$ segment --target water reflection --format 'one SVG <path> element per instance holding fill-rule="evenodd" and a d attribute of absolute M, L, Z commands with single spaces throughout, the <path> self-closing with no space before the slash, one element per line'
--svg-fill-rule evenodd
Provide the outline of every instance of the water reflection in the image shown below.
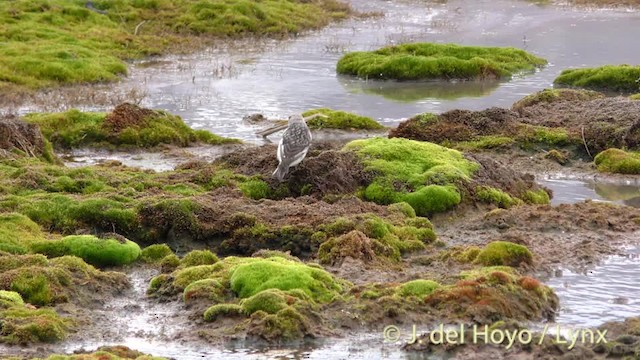
<path fill-rule="evenodd" d="M 553 191 L 552 205 L 556 205 L 565 203 L 570 204 L 590 200 L 612 202 L 640 208 L 640 179 L 638 179 L 639 183 L 624 183 L 606 182 L 589 179 L 584 180 L 560 178 L 556 178 L 539 179 L 539 183 Z"/>
<path fill-rule="evenodd" d="M 350 77 L 342 76 L 338 76 L 339 83 L 349 92 L 357 94 L 378 95 L 390 100 L 403 103 L 417 102 L 423 100 L 430 99 L 453 100 L 468 97 L 481 97 L 489 94 L 500 86 L 501 82 L 497 81 L 460 81 L 456 82 L 442 81 L 416 82 L 380 81 L 371 80 L 367 81 Z"/>

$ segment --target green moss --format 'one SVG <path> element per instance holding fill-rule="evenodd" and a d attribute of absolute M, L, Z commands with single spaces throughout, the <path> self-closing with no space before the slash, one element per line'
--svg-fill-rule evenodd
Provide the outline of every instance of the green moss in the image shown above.
<path fill-rule="evenodd" d="M 74 255 L 79 257 L 91 264 L 99 266 L 115 266 L 127 264 L 136 260 L 139 256 L 141 251 L 139 246 L 133 242 L 126 239 L 123 243 L 119 240 L 110 238 L 102 239 L 89 235 L 81 235 L 79 236 L 68 236 L 60 240 L 42 241 L 31 244 L 32 251 L 54 257 L 66 255 Z"/>
<path fill-rule="evenodd" d="M 208 250 L 193 250 L 183 257 L 180 262 L 180 267 L 188 267 L 202 265 L 209 265 L 214 264 L 220 260 L 218 258 L 215 254 Z"/>
<path fill-rule="evenodd" d="M 282 291 L 277 289 L 267 289 L 241 301 L 241 305 L 246 314 L 252 314 L 257 311 L 263 311 L 270 314 L 274 314 L 285 308 L 289 305 L 287 299 L 288 295 Z"/>
<path fill-rule="evenodd" d="M 7 214 L 0 214 L 0 251 L 3 251 L 16 254 L 23 254 L 27 252 L 31 243 L 44 240 L 44 235 L 39 226 L 24 215 L 13 213 Z"/>
<path fill-rule="evenodd" d="M 620 65 L 606 65 L 601 67 L 577 69 L 569 69 L 562 71 L 560 75 L 554 80 L 554 84 L 591 89 L 595 90 L 634 93 L 640 89 L 640 66 Z"/>
<path fill-rule="evenodd" d="M 161 270 L 163 273 L 170 272 L 171 272 L 177 268 L 180 264 L 180 260 L 175 254 L 171 254 L 166 256 L 160 261 Z"/>
<path fill-rule="evenodd" d="M 270 258 L 266 259 L 259 259 L 234 267 L 231 272 L 230 283 L 231 289 L 242 298 L 250 297 L 266 289 L 274 289 L 287 290 L 300 289 L 316 301 L 327 302 L 334 298 L 342 289 L 341 285 L 326 271 L 300 263 L 280 258 Z"/>
<path fill-rule="evenodd" d="M 478 254 L 475 261 L 476 262 L 485 266 L 518 266 L 522 263 L 531 264 L 533 258 L 531 253 L 525 246 L 503 241 L 494 241 L 485 246 Z"/>
<path fill-rule="evenodd" d="M 493 204 L 501 208 L 508 208 L 515 205 L 522 203 L 522 201 L 516 198 L 511 197 L 510 195 L 502 191 L 502 190 L 491 187 L 486 186 L 476 187 L 476 195 L 480 201 L 488 203 Z"/>
<path fill-rule="evenodd" d="M 477 168 L 477 164 L 467 160 L 457 151 L 449 149 L 433 144 L 398 138 L 389 139 L 377 138 L 362 140 L 355 140 L 346 145 L 344 149 L 356 151 L 363 160 L 367 169 L 379 174 L 363 193 L 365 198 L 380 204 L 389 204 L 404 201 L 411 205 L 417 215 L 423 216 L 448 210 L 461 201 L 461 196 L 455 184 L 469 179 Z M 427 184 L 427 178 L 431 181 L 438 181 L 438 185 L 432 184 Z M 403 185 L 405 189 L 395 190 Z"/>
<path fill-rule="evenodd" d="M 334 1 L 326 0 L 307 2 L 269 0 L 258 2 L 243 0 L 232 0 L 220 2 L 181 0 L 176 1 L 158 0 L 113 1 L 107 0 L 92 1 L 104 14 L 88 10 L 83 1 L 61 0 L 51 0 L 45 1 L 26 0 L 17 2 L 0 2 L 0 21 L 4 26 L 0 41 L 3 45 L 0 61 L 0 91 L 18 91 L 18 89 L 32 89 L 64 84 L 113 81 L 128 71 L 124 60 L 158 54 L 186 46 L 191 48 L 198 43 L 193 36 L 243 37 L 248 35 L 265 36 L 282 36 L 320 27 L 335 19 L 342 19 L 350 13 L 349 6 Z"/>
<path fill-rule="evenodd" d="M 250 332 L 268 340 L 275 341 L 283 341 L 302 338 L 310 327 L 309 320 L 297 310 L 290 306 L 281 310 L 275 314 L 268 314 L 261 311 L 255 312 L 251 318 L 251 323 L 252 327 Z"/>
<path fill-rule="evenodd" d="M 255 200 L 263 199 L 268 197 L 270 193 L 270 188 L 268 184 L 264 181 L 259 179 L 253 179 L 240 183 L 238 186 L 245 196 Z"/>
<path fill-rule="evenodd" d="M 413 218 L 417 217 L 415 211 L 411 205 L 405 202 L 397 202 L 399 203 L 395 203 L 388 206 L 388 210 L 391 211 L 396 211 L 401 213 L 405 216 L 409 218 Z"/>
<path fill-rule="evenodd" d="M 38 309 L 34 309 L 28 308 L 23 305 L 17 305 L 4 309 L 0 310 L 0 318 L 2 318 L 2 332 L 0 335 L 0 342 L 14 344 L 26 344 L 40 342 L 52 342 L 62 340 L 67 336 L 67 332 L 72 328 L 73 324 L 70 320 L 62 318 L 53 310 L 44 308 Z"/>
<path fill-rule="evenodd" d="M 308 126 L 313 129 L 342 129 L 347 130 L 351 129 L 364 130 L 377 130 L 385 128 L 376 121 L 371 118 L 357 115 L 355 114 L 342 111 L 333 110 L 325 108 L 311 110 L 301 114 L 305 117 L 309 117 L 316 114 L 322 114 L 329 117 L 316 117 L 306 122 Z"/>
<path fill-rule="evenodd" d="M 612 148 L 613 149 L 608 149 L 600 153 L 595 157 L 594 162 L 598 170 L 598 171 L 605 172 L 625 174 L 640 174 L 640 153 L 630 152 Z"/>
<path fill-rule="evenodd" d="M 356 225 L 354 221 L 346 217 L 337 217 L 333 222 L 326 224 L 322 226 L 324 233 L 331 235 L 338 235 L 343 234 L 355 229 Z"/>
<path fill-rule="evenodd" d="M 528 190 L 524 192 L 525 193 L 519 197 L 526 203 L 529 204 L 540 204 L 542 205 L 550 203 L 550 198 L 548 193 L 543 189 L 537 190 Z"/>
<path fill-rule="evenodd" d="M 489 135 L 487 136 L 480 136 L 477 140 L 457 142 L 453 145 L 458 149 L 463 150 L 477 150 L 492 149 L 505 148 L 509 147 L 517 141 L 514 138 L 506 136 L 494 135 Z"/>
<path fill-rule="evenodd" d="M 153 244 L 141 250 L 140 256 L 140 260 L 147 263 L 153 263 L 158 262 L 162 260 L 169 255 L 173 254 L 173 252 L 169 246 L 165 244 Z"/>
<path fill-rule="evenodd" d="M 148 148 L 164 144 L 171 144 L 181 146 L 188 146 L 200 142 L 214 145 L 237 142 L 237 140 L 221 138 L 212 134 L 205 135 L 205 131 L 195 131 L 186 125 L 181 118 L 163 111 L 153 111 L 147 110 L 146 114 L 128 116 L 141 116 L 136 122 L 118 124 L 118 130 L 114 129 L 112 124 L 105 121 L 106 113 L 98 113 L 82 112 L 74 109 L 63 113 L 37 114 L 33 113 L 25 116 L 25 120 L 39 125 L 44 135 L 54 146 L 62 148 L 75 148 L 83 146 L 100 147 L 109 147 L 118 146 Z M 137 108 L 139 112 L 144 110 Z"/>
<path fill-rule="evenodd" d="M 24 305 L 24 302 L 21 295 L 19 293 L 12 291 L 0 290 L 0 308 L 6 308 L 15 305 Z"/>
<path fill-rule="evenodd" d="M 218 280 L 210 279 L 203 279 L 191 283 L 183 290 L 183 301 L 186 303 L 195 299 L 200 299 L 200 298 L 209 300 L 215 303 L 223 302 L 225 295 L 225 288 Z"/>
<path fill-rule="evenodd" d="M 215 304 L 207 309 L 204 313 L 204 320 L 207 321 L 212 322 L 219 318 L 219 317 L 232 316 L 244 315 L 245 312 L 242 306 L 235 304 Z"/>
<path fill-rule="evenodd" d="M 640 93 L 632 95 L 630 95 L 629 98 L 631 100 L 640 100 Z"/>
<path fill-rule="evenodd" d="M 511 48 L 465 46 L 450 44 L 416 43 L 386 47 L 372 52 L 355 52 L 347 54 L 340 59 L 337 65 L 337 72 L 341 74 L 347 74 L 365 78 L 405 80 L 449 79 L 479 79 L 508 78 L 517 73 L 524 71 L 531 71 L 546 64 L 546 60 L 534 56 L 522 50 Z"/>
<path fill-rule="evenodd" d="M 220 268 L 214 265 L 200 265 L 198 266 L 188 267 L 183 269 L 179 269 L 174 275 L 174 279 L 173 283 L 177 288 L 181 290 L 186 288 L 187 286 L 196 281 L 209 278 L 217 274 L 220 270 Z"/>
<path fill-rule="evenodd" d="M 422 297 L 427 296 L 440 287 L 440 284 L 432 280 L 419 279 L 403 283 L 398 289 L 398 294 L 403 297 L 407 297 L 411 296 Z"/>

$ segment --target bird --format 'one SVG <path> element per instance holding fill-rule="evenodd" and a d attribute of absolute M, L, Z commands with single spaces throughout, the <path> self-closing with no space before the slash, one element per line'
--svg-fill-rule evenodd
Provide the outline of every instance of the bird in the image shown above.
<path fill-rule="evenodd" d="M 305 157 L 311 144 L 312 138 L 311 132 L 306 123 L 305 118 L 301 115 L 298 114 L 289 116 L 288 121 L 288 125 L 279 143 L 277 150 L 277 157 L 279 164 L 272 176 L 282 183 L 290 168 L 299 164 Z"/>

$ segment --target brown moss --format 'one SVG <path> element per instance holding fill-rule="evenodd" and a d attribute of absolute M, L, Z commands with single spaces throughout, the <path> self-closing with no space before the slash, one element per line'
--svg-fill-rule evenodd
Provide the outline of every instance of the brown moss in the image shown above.
<path fill-rule="evenodd" d="M 393 249 L 377 240 L 370 238 L 359 230 L 354 230 L 346 234 L 331 239 L 323 243 L 320 247 L 318 252 L 318 256 L 322 264 L 339 265 L 347 258 L 361 260 L 365 263 L 371 263 L 381 261 L 385 258 L 393 256 Z"/>

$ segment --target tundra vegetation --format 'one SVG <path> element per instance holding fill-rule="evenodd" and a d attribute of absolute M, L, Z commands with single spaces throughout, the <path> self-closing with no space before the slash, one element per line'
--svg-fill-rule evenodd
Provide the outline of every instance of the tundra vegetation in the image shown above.
<path fill-rule="evenodd" d="M 93 0 L 94 8 L 87 7 L 83 1 L 67 0 L 19 0 L 0 2 L 0 21 L 5 29 L 0 36 L 2 47 L 0 58 L 0 92 L 27 91 L 47 87 L 70 84 L 112 81 L 127 73 L 126 60 L 194 48 L 207 39 L 252 36 L 281 37 L 324 26 L 334 20 L 344 19 L 352 13 L 348 5 L 334 0 L 321 0 L 309 2 L 269 0 L 258 2 L 239 0 L 216 2 L 181 0 L 153 0 L 125 1 Z"/>
<path fill-rule="evenodd" d="M 547 61 L 519 49 L 511 48 L 465 46 L 450 44 L 420 43 L 413 43 L 385 47 L 375 51 L 367 52 L 354 52 L 344 55 L 337 64 L 337 70 L 339 74 L 351 75 L 366 79 L 401 80 L 468 80 L 509 79 L 515 74 L 527 71 L 532 71 L 547 64 Z"/>

